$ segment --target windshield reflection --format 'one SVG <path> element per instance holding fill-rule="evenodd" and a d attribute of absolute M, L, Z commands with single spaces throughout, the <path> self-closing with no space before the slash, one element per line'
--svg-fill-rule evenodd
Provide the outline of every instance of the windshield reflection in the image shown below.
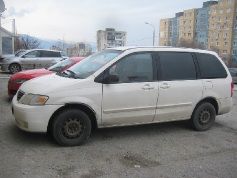
<path fill-rule="evenodd" d="M 63 68 L 73 63 L 75 61 L 71 59 L 66 59 L 62 61 L 57 63 L 54 65 L 48 68 L 47 70 L 52 71 L 60 72 Z"/>
<path fill-rule="evenodd" d="M 107 49 L 94 54 L 88 57 L 79 63 L 78 63 L 71 67 L 67 70 L 62 73 L 58 73 L 58 75 L 65 77 L 80 79 L 84 79 L 88 77 L 113 59 L 122 53 L 124 51 L 120 51 L 111 49 Z"/>

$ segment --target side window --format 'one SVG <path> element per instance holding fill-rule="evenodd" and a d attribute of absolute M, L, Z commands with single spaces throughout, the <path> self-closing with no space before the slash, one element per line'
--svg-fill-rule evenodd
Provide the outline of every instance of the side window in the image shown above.
<path fill-rule="evenodd" d="M 196 56 L 200 67 L 201 73 L 201 78 L 226 78 L 227 74 L 225 69 L 221 63 L 214 55 L 201 53 L 195 53 Z"/>
<path fill-rule="evenodd" d="M 60 52 L 56 52 L 52 51 L 50 52 L 51 54 L 50 58 L 51 57 L 61 57 L 61 56 Z"/>
<path fill-rule="evenodd" d="M 41 57 L 45 58 L 50 57 L 50 52 L 48 51 L 43 51 L 42 49 L 41 53 Z"/>
<path fill-rule="evenodd" d="M 25 58 L 33 58 L 40 57 L 40 52 L 38 51 L 32 51 L 24 55 Z"/>
<path fill-rule="evenodd" d="M 124 58 L 120 61 L 114 65 L 109 69 L 109 74 L 114 74 L 118 76 L 119 78 L 119 83 L 123 83 L 140 82 L 149 82 L 155 80 L 154 76 L 154 68 L 153 66 L 154 62 L 152 56 L 153 55 L 149 52 L 150 53 L 138 53 L 130 55 Z"/>
<path fill-rule="evenodd" d="M 196 69 L 193 58 L 191 53 L 177 52 L 159 52 L 160 62 L 161 66 L 162 80 L 193 80 L 197 78 L 196 71 Z"/>

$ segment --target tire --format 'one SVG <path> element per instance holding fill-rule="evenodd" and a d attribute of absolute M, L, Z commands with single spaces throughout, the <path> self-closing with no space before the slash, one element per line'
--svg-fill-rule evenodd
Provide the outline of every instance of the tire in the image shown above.
<path fill-rule="evenodd" d="M 215 120 L 216 115 L 216 111 L 213 105 L 209 103 L 205 102 L 197 106 L 194 111 L 191 118 L 191 122 L 194 128 L 198 131 L 205 131 L 209 129 L 213 124 Z"/>
<path fill-rule="evenodd" d="M 52 132 L 51 132 L 53 137 L 57 143 L 63 146 L 78 146 L 82 144 L 83 142 L 87 140 L 91 132 L 91 123 L 90 119 L 86 113 L 80 110 L 76 109 L 67 109 L 58 114 L 54 119 L 53 123 L 52 124 Z"/>
<path fill-rule="evenodd" d="M 21 71 L 21 66 L 19 64 L 13 63 L 15 64 L 11 64 L 9 67 L 9 71 L 13 74 Z"/>

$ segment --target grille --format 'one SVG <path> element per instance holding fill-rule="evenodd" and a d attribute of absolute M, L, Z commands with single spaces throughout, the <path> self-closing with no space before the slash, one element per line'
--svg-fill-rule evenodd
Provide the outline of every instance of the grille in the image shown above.
<path fill-rule="evenodd" d="M 19 90 L 17 94 L 17 100 L 18 102 L 25 93 L 23 91 Z"/>

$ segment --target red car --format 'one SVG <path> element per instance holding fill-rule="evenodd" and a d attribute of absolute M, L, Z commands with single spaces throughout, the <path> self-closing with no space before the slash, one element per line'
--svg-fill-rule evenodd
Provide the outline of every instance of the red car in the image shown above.
<path fill-rule="evenodd" d="M 14 96 L 21 85 L 23 83 L 26 81 L 31 79 L 37 77 L 44 75 L 51 74 L 57 72 L 63 71 L 67 69 L 78 62 L 84 59 L 83 57 L 72 57 L 74 58 L 70 58 L 57 63 L 47 69 L 41 68 L 43 69 L 38 69 L 28 70 L 16 73 L 10 77 L 8 84 L 8 94 L 10 97 Z"/>

